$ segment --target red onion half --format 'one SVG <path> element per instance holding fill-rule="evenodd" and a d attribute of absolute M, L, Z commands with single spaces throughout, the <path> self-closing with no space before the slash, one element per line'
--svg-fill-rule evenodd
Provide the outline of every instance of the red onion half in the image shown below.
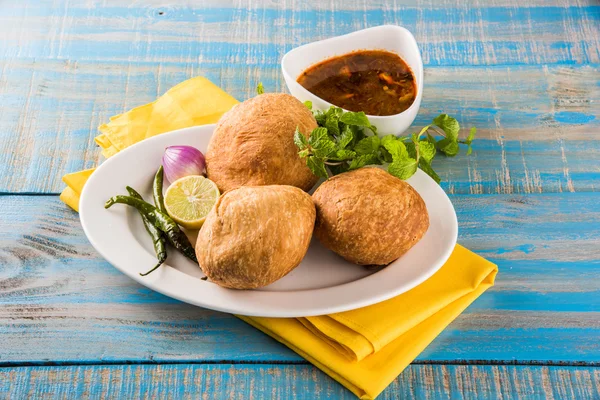
<path fill-rule="evenodd" d="M 165 176 L 169 182 L 172 182 L 183 177 L 193 175 L 203 175 L 205 168 L 205 156 L 197 149 L 190 146 L 170 146 L 166 148 L 162 160 Z"/>

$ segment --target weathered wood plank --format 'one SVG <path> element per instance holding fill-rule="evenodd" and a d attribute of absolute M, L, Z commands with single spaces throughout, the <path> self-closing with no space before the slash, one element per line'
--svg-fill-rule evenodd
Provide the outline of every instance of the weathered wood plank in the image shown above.
<path fill-rule="evenodd" d="M 54 196 L 0 196 L 0 334 L 3 344 L 0 348 L 0 363 L 7 365 L 24 362 L 118 362 L 129 361 L 180 362 L 263 361 L 298 361 L 302 359 L 283 346 L 231 316 L 187 305 L 148 290 L 127 278 L 100 258 L 84 237 L 76 214 L 68 209 Z M 419 361 L 455 361 L 472 360 L 600 363 L 600 214 L 597 207 L 600 195 L 596 193 L 568 193 L 562 194 L 498 195 L 454 195 L 452 199 L 458 214 L 460 230 L 459 242 L 498 264 L 500 269 L 496 285 L 478 300 L 420 355 Z"/>
<path fill-rule="evenodd" d="M 402 25 L 413 31 L 422 49 L 426 65 L 482 65 L 503 64 L 600 63 L 600 47 L 597 25 L 600 18 L 600 10 L 597 5 L 579 6 L 567 1 L 546 2 L 543 7 L 526 7 L 516 0 L 480 3 L 449 1 L 440 6 L 429 1 L 416 4 L 360 1 L 330 2 L 309 2 L 301 1 L 242 3 L 230 1 L 180 4 L 176 2 L 124 4 L 116 1 L 101 7 L 89 1 L 62 3 L 31 0 L 6 6 L 0 16 L 0 57 L 30 57 L 45 58 L 166 62 L 195 62 L 199 59 L 260 67 L 266 60 L 277 59 L 293 46 L 371 26 L 386 24 Z"/>
<path fill-rule="evenodd" d="M 470 7 L 490 8 L 503 7 L 522 7 L 522 4 L 514 0 L 487 0 L 483 2 L 479 0 L 466 0 L 462 1 L 452 0 L 439 1 L 435 0 L 395 0 L 392 5 L 388 0 L 351 0 L 338 4 L 330 2 L 302 2 L 295 0 L 283 2 L 274 2 L 270 0 L 253 0 L 251 7 L 256 8 L 269 8 L 287 10 L 333 10 L 338 11 L 385 10 L 389 8 L 407 7 L 418 8 L 416 7 L 447 9 Z M 199 0 L 195 1 L 185 0 L 177 1 L 155 0 L 147 0 L 142 3 L 129 5 L 130 8 L 164 8 L 165 11 L 174 8 L 186 9 L 241 8 L 240 4 L 231 0 Z M 566 7 L 570 6 L 583 7 L 598 5 L 596 0 L 580 0 L 576 1 L 564 0 L 533 0 L 527 2 L 527 7 Z M 93 0 L 70 0 L 69 7 L 86 9 L 93 8 L 98 4 Z M 116 8 L 123 7 L 123 2 L 119 0 L 103 0 L 102 5 L 106 8 Z M 46 6 L 52 0 L 40 0 L 41 6 Z M 31 8 L 20 5 L 12 7 L 23 10 Z"/>
<path fill-rule="evenodd" d="M 308 365 L 132 365 L 0 368 L 0 397 L 11 399 L 34 397 L 48 399 L 155 398 L 195 399 L 200 398 L 225 399 L 356 399 L 353 394 L 312 366 Z M 600 369 L 587 367 L 509 366 L 483 366 L 411 365 L 379 396 L 378 400 L 415 398 L 432 399 L 563 399 L 568 398 L 591 399 L 600 397 Z"/>
<path fill-rule="evenodd" d="M 415 124 L 423 126 L 443 110 L 468 125 L 477 125 L 480 139 L 476 142 L 474 155 L 469 158 L 441 159 L 435 163 L 450 193 L 517 193 L 597 190 L 600 174 L 597 161 L 600 157 L 600 66 L 594 65 L 577 67 L 565 66 L 536 67 L 524 66 L 490 67 L 435 67 L 426 70 L 426 87 L 421 112 Z M 254 95 L 256 81 L 262 80 L 268 90 L 281 91 L 284 87 L 278 65 L 270 64 L 261 68 L 223 65 L 219 62 L 181 63 L 128 63 L 56 60 L 19 60 L 7 62 L 0 73 L 0 192 L 59 193 L 63 186 L 60 178 L 64 173 L 95 166 L 100 156 L 93 139 L 97 132 L 96 127 L 114 115 L 153 100 L 170 87 L 194 75 L 204 74 L 240 100 Z"/>
<path fill-rule="evenodd" d="M 401 24 L 412 30 L 420 43 L 427 69 L 425 101 L 417 123 L 421 125 L 442 110 L 478 126 L 481 138 L 473 156 L 437 163 L 449 193 L 508 193 L 500 196 L 453 196 L 461 226 L 461 243 L 500 264 L 499 284 L 465 312 L 419 357 L 419 361 L 566 362 L 600 363 L 600 218 L 597 194 L 517 195 L 542 192 L 596 191 L 600 175 L 600 133 L 599 34 L 600 8 L 595 0 L 534 0 L 525 7 L 516 0 L 434 2 L 430 0 L 316 2 L 257 0 L 250 4 L 228 1 L 169 2 L 153 0 L 124 7 L 122 1 L 75 0 L 65 3 L 28 1 L 2 5 L 0 26 L 0 192 L 58 193 L 62 173 L 95 165 L 99 155 L 92 142 L 96 126 L 114 114 L 154 99 L 169 87 L 190 76 L 204 74 L 242 100 L 252 95 L 258 79 L 274 90 L 284 90 L 277 63 L 284 52 L 299 44 L 383 23 Z M 76 215 L 64 208 L 55 197 L 0 196 L 0 365 L 54 362 L 303 362 L 298 356 L 231 316 L 185 305 L 150 291 L 128 280 L 100 258 L 83 237 Z M 0 398 L 46 397 L 50 398 L 157 397 L 198 398 L 354 398 L 351 394 L 310 365 L 183 365 L 169 365 L 0 368 Z M 600 370 L 582 367 L 474 366 L 415 365 L 408 368 L 380 398 L 600 398 Z"/>

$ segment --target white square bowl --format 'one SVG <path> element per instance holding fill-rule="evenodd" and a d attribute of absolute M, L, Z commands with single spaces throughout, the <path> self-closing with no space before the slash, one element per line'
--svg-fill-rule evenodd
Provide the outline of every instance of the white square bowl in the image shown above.
<path fill-rule="evenodd" d="M 315 109 L 327 110 L 332 104 L 314 95 L 297 82 L 297 78 L 309 67 L 327 59 L 359 50 L 385 50 L 399 55 L 411 69 L 415 78 L 417 91 L 415 100 L 409 108 L 401 113 L 388 116 L 368 116 L 371 124 L 377 127 L 380 133 L 387 134 L 400 134 L 408 129 L 416 117 L 420 106 L 423 90 L 423 65 L 421 55 L 414 36 L 405 28 L 393 25 L 383 25 L 328 39 L 307 44 L 293 49 L 284 55 L 281 62 L 283 75 L 290 93 L 301 101 L 311 101 Z"/>

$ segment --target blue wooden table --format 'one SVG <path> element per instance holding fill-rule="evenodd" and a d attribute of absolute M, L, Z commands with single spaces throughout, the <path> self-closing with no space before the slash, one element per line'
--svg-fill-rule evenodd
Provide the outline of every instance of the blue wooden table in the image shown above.
<path fill-rule="evenodd" d="M 348 391 L 288 349 L 230 315 L 197 308 L 154 293 L 122 275 L 99 256 L 84 237 L 77 215 L 58 200 L 64 173 L 94 166 L 101 160 L 93 139 L 97 126 L 129 108 L 152 101 L 170 87 L 191 76 L 204 75 L 241 100 L 251 97 L 259 79 L 271 91 L 285 90 L 278 63 L 285 51 L 300 44 L 384 23 L 403 25 L 415 34 L 425 62 L 425 93 L 416 126 L 422 126 L 440 112 L 446 112 L 479 129 L 473 156 L 436 161 L 444 186 L 456 208 L 460 225 L 459 242 L 499 265 L 498 283 L 444 331 L 380 397 L 384 398 L 600 398 L 600 149 L 600 8 L 596 0 L 563 0 L 409 1 L 362 0 L 309 2 L 256 0 L 250 3 L 208 0 L 179 3 L 155 0 L 142 2 L 77 0 L 68 1 L 0 1 L 0 398 L 166 398 L 354 398 Z"/>

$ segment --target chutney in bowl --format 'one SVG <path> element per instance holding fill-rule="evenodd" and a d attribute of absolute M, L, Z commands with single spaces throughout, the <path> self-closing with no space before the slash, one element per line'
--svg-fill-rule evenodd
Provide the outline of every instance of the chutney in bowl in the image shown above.
<path fill-rule="evenodd" d="M 327 59 L 308 68 L 297 78 L 298 83 L 315 95 L 339 107 L 353 112 L 364 111 L 367 115 L 384 116 L 398 114 L 409 108 L 414 102 L 416 95 L 416 86 L 414 77 L 410 68 L 401 57 L 394 53 L 382 50 L 360 50 L 343 55 Z"/>
<path fill-rule="evenodd" d="M 309 91 L 297 81 L 306 70 L 325 61 L 351 53 L 366 51 L 383 51 L 395 54 L 409 67 L 412 74 L 415 91 L 414 99 L 408 108 L 401 112 L 390 115 L 375 115 L 365 112 L 371 124 L 377 127 L 379 132 L 383 134 L 401 134 L 408 129 L 415 119 L 421 103 L 423 92 L 423 64 L 420 51 L 413 35 L 405 28 L 393 25 L 384 25 L 361 30 L 344 35 L 311 43 L 294 48 L 284 55 L 281 62 L 283 75 L 287 86 L 291 94 L 302 101 L 311 101 L 314 110 L 326 110 L 336 104 Z"/>

